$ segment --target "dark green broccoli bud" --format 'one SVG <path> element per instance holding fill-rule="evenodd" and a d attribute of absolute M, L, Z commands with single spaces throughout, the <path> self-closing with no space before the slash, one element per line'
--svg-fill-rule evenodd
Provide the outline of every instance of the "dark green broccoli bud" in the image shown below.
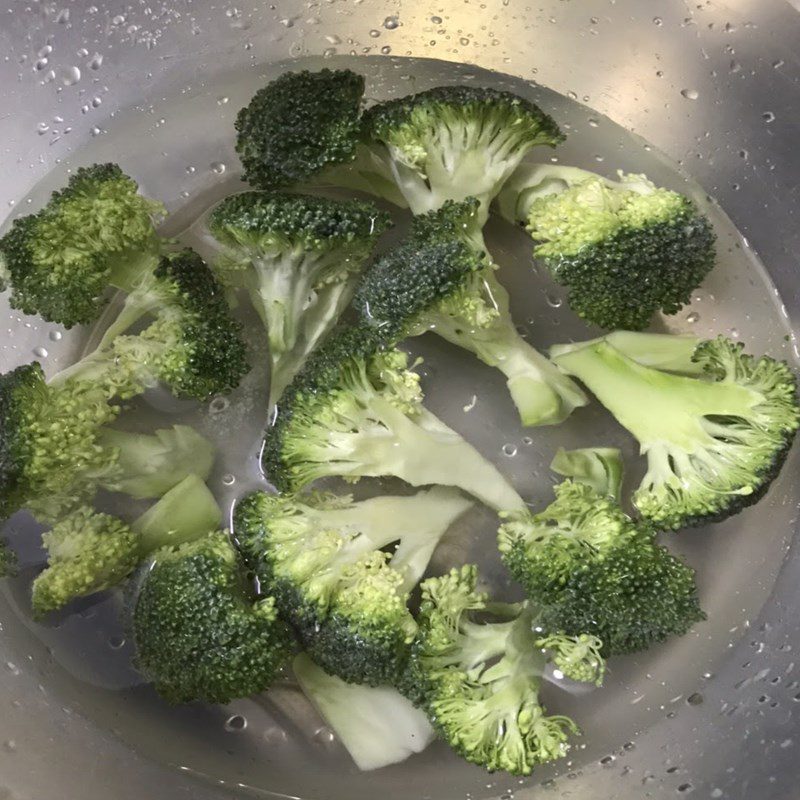
<path fill-rule="evenodd" d="M 576 348 L 559 348 L 554 360 L 565 372 L 580 379 L 639 443 L 641 452 L 647 456 L 647 472 L 632 498 L 637 509 L 659 529 L 676 529 L 724 519 L 759 501 L 781 469 L 800 422 L 796 378 L 786 363 L 764 356 L 757 358 L 743 353 L 743 344 L 720 337 L 697 345 L 693 358 L 703 369 L 702 377 L 690 377 L 647 367 L 625 355 L 608 341 L 597 340 Z"/>
<path fill-rule="evenodd" d="M 498 542 L 503 561 L 534 604 L 542 609 L 542 619 L 546 628 L 574 635 L 589 633 L 601 638 L 605 656 L 642 650 L 673 635 L 683 635 L 696 622 L 705 618 L 699 607 L 693 570 L 656 543 L 652 529 L 646 523 L 636 523 L 624 513 L 615 500 L 584 484 L 566 481 L 555 487 L 556 500 L 539 514 L 523 512 L 509 514 L 499 530 Z"/>
<path fill-rule="evenodd" d="M 618 183 L 586 171 L 559 165 L 528 165 L 510 179 L 499 200 L 501 212 L 513 221 L 523 222 L 537 244 L 533 255 L 544 260 L 556 281 L 567 288 L 569 306 L 580 316 L 604 328 L 641 329 L 647 327 L 655 313 L 673 314 L 680 310 L 713 267 L 715 256 L 715 236 L 709 221 L 686 196 L 656 186 L 642 175 L 621 174 Z"/>
<path fill-rule="evenodd" d="M 294 492 L 322 477 L 337 476 L 352 480 L 367 476 L 394 475 L 415 486 L 439 484 L 459 487 L 495 509 L 523 508 L 524 502 L 497 469 L 460 436 L 423 407 L 418 375 L 409 367 L 407 354 L 396 349 L 385 349 L 378 328 L 365 324 L 339 328 L 314 352 L 278 402 L 271 427 L 267 430 L 261 457 L 265 474 L 281 492 Z"/>
<path fill-rule="evenodd" d="M 17 574 L 18 562 L 16 554 L 7 541 L 0 539 L 0 578 L 12 577 Z"/>
<path fill-rule="evenodd" d="M 599 652 L 600 641 L 590 636 L 574 637 L 543 634 L 536 612 L 528 603 L 497 607 L 502 613 L 497 615 L 484 594 L 476 592 L 477 570 L 472 565 L 453 570 L 446 576 L 425 580 L 412 658 L 403 686 L 428 714 L 439 735 L 462 757 L 491 771 L 503 770 L 516 775 L 527 775 L 538 765 L 564 756 L 568 749 L 568 736 L 578 730 L 573 720 L 563 716 L 547 716 L 540 696 L 546 665 L 551 661 L 563 676 L 600 683 L 604 667 Z"/>
<path fill-rule="evenodd" d="M 48 321 L 62 323 L 65 327 L 92 322 L 100 313 L 104 291 L 111 286 L 127 290 L 157 264 L 160 245 L 153 222 L 166 212 L 162 205 L 139 195 L 137 184 L 114 163 L 79 168 L 71 177 L 66 188 L 54 194 L 41 212 L 15 220 L 10 230 L 0 241 L 0 272 L 11 286 L 11 305 L 27 314 L 39 314 Z"/>
<path fill-rule="evenodd" d="M 375 686 L 394 684 L 403 669 L 417 627 L 408 608 L 409 593 L 421 578 L 438 543 L 453 522 L 472 505 L 456 490 L 438 487 L 410 496 L 382 496 L 354 503 L 351 498 L 318 493 L 299 497 L 254 493 L 236 507 L 234 531 L 241 552 L 256 574 L 263 590 L 274 596 L 279 613 L 293 626 L 304 649 L 327 671 L 345 680 Z M 394 553 L 384 549 L 395 545 Z"/>
<path fill-rule="evenodd" d="M 292 652 L 293 640 L 288 628 L 278 619 L 272 598 L 253 599 L 237 554 L 225 532 L 215 532 L 175 548 L 165 548 L 155 552 L 153 565 L 143 578 L 133 601 L 132 625 L 137 667 L 164 698 L 175 704 L 197 700 L 212 703 L 226 703 L 235 698 L 248 696 L 267 689 Z"/>
<path fill-rule="evenodd" d="M 624 469 L 621 453 L 618 448 L 582 448 L 568 451 L 560 447 L 550 465 L 551 470 L 578 483 L 586 484 L 601 495 L 608 496 L 619 502 Z"/>
<path fill-rule="evenodd" d="M 141 384 L 138 390 L 161 379 L 178 396 L 204 400 L 215 394 L 225 394 L 237 387 L 248 368 L 241 324 L 232 318 L 222 287 L 200 256 L 189 248 L 163 257 L 154 271 L 143 279 L 129 296 L 117 322 L 113 323 L 97 350 L 55 376 L 54 382 L 59 383 L 67 379 L 94 380 L 97 374 L 122 374 Z M 139 335 L 117 335 L 148 313 L 154 319 Z"/>
<path fill-rule="evenodd" d="M 32 363 L 0 376 L 0 413 L 4 422 L 0 439 L 0 519 L 25 506 L 41 521 L 56 521 L 71 509 L 89 502 L 100 487 L 115 491 L 127 491 L 136 497 L 158 497 L 192 472 L 208 476 L 213 458 L 213 448 L 204 438 L 184 426 L 157 431 L 153 434 L 129 433 L 106 427 L 119 415 L 120 407 L 111 402 L 119 387 L 115 382 L 110 388 L 101 381 L 67 380 L 56 386 L 46 384 L 40 364 Z"/>
<path fill-rule="evenodd" d="M 354 159 L 359 136 L 361 105 L 364 89 L 364 77 L 347 70 L 324 69 L 317 72 L 304 71 L 284 74 L 257 92 L 246 107 L 239 112 L 235 125 L 237 133 L 236 149 L 244 168 L 244 179 L 256 188 L 273 189 L 298 183 L 317 173 L 326 166 L 349 162 Z"/>
<path fill-rule="evenodd" d="M 312 350 L 328 333 L 352 298 L 356 282 L 379 237 L 390 225 L 389 216 L 370 203 L 355 201 L 337 201 L 321 197 L 277 193 L 245 192 L 226 199 L 213 210 L 208 222 L 209 231 L 225 248 L 215 270 L 226 283 L 246 289 L 267 330 L 271 357 L 270 402 L 274 403 Z"/>
<path fill-rule="evenodd" d="M 293 661 L 293 671 L 301 689 L 348 752 L 361 771 L 374 770 L 403 761 L 413 754 L 421 752 L 431 743 L 435 734 L 424 713 L 415 707 L 394 688 L 387 686 L 376 687 L 347 683 L 316 665 L 309 656 L 301 652 Z"/>
<path fill-rule="evenodd" d="M 413 213 L 418 214 L 437 209 L 448 200 L 460 201 L 472 195 L 480 201 L 479 224 L 485 223 L 491 201 L 528 151 L 538 145 L 554 146 L 564 139 L 554 121 L 533 103 L 508 92 L 469 86 L 442 86 L 410 96 L 378 104 L 367 110 L 363 118 L 365 140 L 385 145 L 395 181 Z"/>
<path fill-rule="evenodd" d="M 412 237 L 404 245 L 380 259 L 364 278 L 356 293 L 355 306 L 360 316 L 396 338 L 417 335 L 431 330 L 449 341 L 475 354 L 485 363 L 500 370 L 506 377 L 510 393 L 524 425 L 555 424 L 564 420 L 576 406 L 586 405 L 587 400 L 580 388 L 522 338 L 511 317 L 508 294 L 495 277 L 496 266 L 489 260 L 477 220 L 478 202 L 474 197 L 459 203 L 448 201 L 438 210 L 414 218 Z"/>
<path fill-rule="evenodd" d="M 140 561 L 155 550 L 166 545 L 176 545 L 203 536 L 220 525 L 221 512 L 213 496 L 199 477 L 191 474 L 173 488 L 131 525 L 113 516 L 95 511 L 86 505 L 70 513 L 42 537 L 48 556 L 48 565 L 34 580 L 32 588 L 32 605 L 36 617 L 57 609 L 75 599 L 108 589 L 118 584 L 132 572 Z"/>

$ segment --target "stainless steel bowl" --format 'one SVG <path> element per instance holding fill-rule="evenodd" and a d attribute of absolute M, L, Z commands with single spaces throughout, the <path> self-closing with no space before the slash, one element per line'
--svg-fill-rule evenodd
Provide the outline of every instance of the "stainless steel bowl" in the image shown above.
<path fill-rule="evenodd" d="M 496 70 L 574 98 L 662 150 L 719 203 L 766 266 L 777 291 L 787 329 L 800 330 L 800 283 L 796 279 L 799 227 L 800 14 L 782 0 L 699 2 L 624 0 L 463 1 L 431 4 L 346 0 L 328 2 L 183 0 L 174 4 L 14 1 L 0 21 L 0 141 L 2 145 L 1 215 L 11 214 L 41 179 L 87 145 L 102 153 L 104 138 L 139 111 L 156 129 L 183 109 L 176 96 L 229 114 L 236 100 L 212 92 L 221 74 L 250 73 L 255 81 L 273 63 L 305 56 L 416 57 L 475 65 L 460 71 Z M 169 730 L 150 725 L 153 699 L 133 692 L 110 703 L 116 685 L 92 686 L 92 663 L 117 656 L 88 643 L 71 664 L 55 661 L 41 632 L 18 616 L 19 598 L 6 589 L 0 603 L 0 798 L 206 798 L 303 796 L 303 800 L 426 797 L 443 800 L 464 796 L 524 800 L 539 796 L 589 799 L 693 796 L 755 800 L 793 800 L 797 797 L 800 671 L 794 667 L 800 640 L 800 559 L 792 542 L 799 510 L 787 504 L 800 474 L 796 450 L 784 473 L 784 487 L 749 515 L 754 540 L 768 536 L 778 547 L 762 557 L 753 547 L 751 585 L 746 574 L 730 586 L 731 597 L 753 591 L 761 599 L 731 626 L 724 655 L 710 670 L 702 662 L 672 695 L 668 684 L 653 693 L 668 698 L 645 728 L 602 743 L 605 752 L 576 750 L 571 762 L 526 781 L 441 770 L 431 758 L 367 778 L 310 758 L 279 763 L 263 735 L 234 745 L 223 724 L 232 711 L 177 711 L 186 726 L 220 722 L 207 769 L 186 758 Z M 48 346 L 52 359 L 67 358 L 78 344 L 68 337 L 46 339 L 50 330 L 1 307 L 4 329 L 0 352 L 3 370 L 30 358 L 33 346 Z M 190 189 L 208 197 L 219 184 L 219 165 L 231 157 L 230 146 L 197 129 L 191 157 Z M 158 182 L 159 160 L 174 166 L 183 156 L 179 138 L 167 153 L 151 152 L 154 192 L 179 205 L 179 186 L 167 177 Z M 403 62 L 361 61 L 365 73 L 403 69 Z M 134 147 L 138 159 L 147 158 L 148 139 Z M 276 704 L 291 718 L 291 694 Z M 137 748 L 122 732 L 139 731 Z M 425 68 L 430 77 L 440 68 L 429 62 Z M 718 567 L 727 569 L 722 548 Z"/>

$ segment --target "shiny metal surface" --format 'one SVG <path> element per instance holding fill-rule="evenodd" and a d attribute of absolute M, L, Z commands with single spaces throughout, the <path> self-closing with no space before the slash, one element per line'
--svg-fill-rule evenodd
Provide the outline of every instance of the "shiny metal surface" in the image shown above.
<path fill-rule="evenodd" d="M 674 159 L 721 204 L 763 260 L 779 290 L 793 329 L 800 330 L 800 284 L 798 273 L 800 198 L 800 13 L 782 0 L 646 1 L 485 0 L 285 2 L 177 2 L 172 5 L 112 2 L 14 2 L 0 16 L 0 217 L 59 161 L 103 131 L 114 111 L 138 104 L 145 107 L 182 87 L 202 85 L 207 75 L 302 55 L 344 53 L 434 57 L 514 74 L 577 98 L 657 146 Z M 758 800 L 797 800 L 800 735 L 800 667 L 794 668 L 800 646 L 800 560 L 795 547 L 762 614 L 731 631 L 728 661 L 697 688 L 697 696 L 675 698 L 660 723 L 636 736 L 634 749 L 616 749 L 613 759 L 559 777 L 552 786 L 515 791 L 515 800 L 539 796 L 577 800 L 685 796 Z M 276 796 L 238 785 L 213 786 L 181 771 L 143 760 L 75 709 L 62 710 L 57 688 L 44 679 L 49 654 L 32 640 L 24 651 L 3 637 L 0 648 L 0 798 L 195 798 L 199 800 L 237 796 Z M 483 795 L 498 797 L 516 788 L 514 780 L 500 779 Z M 430 787 L 431 800 L 447 794 L 445 782 Z M 11 351 L 1 357 L 10 364 L 16 357 Z"/>

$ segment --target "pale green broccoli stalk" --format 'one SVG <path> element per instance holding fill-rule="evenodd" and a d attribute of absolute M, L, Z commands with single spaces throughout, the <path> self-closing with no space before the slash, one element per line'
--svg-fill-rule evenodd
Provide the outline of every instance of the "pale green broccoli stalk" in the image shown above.
<path fill-rule="evenodd" d="M 568 451 L 560 447 L 550 465 L 550 469 L 558 474 L 571 479 L 575 482 L 585 484 L 602 496 L 608 496 L 619 502 L 624 472 L 624 466 L 620 450 L 616 448 L 582 448 Z"/>
<path fill-rule="evenodd" d="M 423 751 L 436 736 L 426 716 L 394 688 L 387 686 L 370 686 L 348 683 L 322 669 L 307 654 L 300 654 L 293 660 L 293 670 L 301 689 L 348 752 L 360 770 L 367 771 L 379 769 L 405 760 L 412 755 Z"/>
<path fill-rule="evenodd" d="M 450 527 L 473 503 L 455 490 L 438 487 L 409 496 L 382 496 L 362 501 L 326 494 L 300 496 L 253 494 L 236 507 L 234 530 L 240 548 L 265 591 L 274 596 L 279 612 L 294 628 L 304 648 L 317 663 L 331 673 L 350 682 L 379 686 L 395 684 L 403 669 L 417 627 L 408 606 L 410 593 L 425 572 L 435 547 Z"/>
<path fill-rule="evenodd" d="M 585 170 L 556 164 L 525 164 L 511 177 L 498 198 L 498 209 L 509 221 L 523 223 L 536 243 L 534 255 L 545 262 L 556 281 L 568 288 L 568 304 L 579 315 L 603 328 L 645 329 L 657 311 L 672 315 L 690 300 L 691 292 L 698 287 L 713 266 L 715 257 L 715 238 L 710 222 L 685 195 L 657 187 L 644 176 L 619 173 L 619 181 L 612 181 Z"/>
<path fill-rule="evenodd" d="M 534 607 L 529 604 L 488 604 L 486 595 L 476 591 L 477 569 L 467 565 L 444 576 L 425 580 L 412 659 L 402 688 L 427 713 L 438 734 L 462 757 L 491 771 L 502 770 L 517 775 L 528 775 L 538 765 L 564 756 L 568 749 L 568 737 L 579 729 L 567 716 L 547 716 L 541 697 L 542 685 L 548 662 L 570 679 L 601 683 L 605 665 L 599 653 L 601 642 L 592 636 L 571 637 L 543 632 Z"/>
<path fill-rule="evenodd" d="M 86 506 L 73 511 L 42 536 L 48 555 L 48 566 L 34 580 L 32 588 L 32 605 L 36 617 L 58 609 L 75 599 L 111 588 L 130 575 L 141 560 L 159 547 L 179 544 L 205 534 L 220 524 L 221 513 L 212 495 L 199 477 L 192 474 L 177 485 L 130 526 L 114 516 L 97 512 Z"/>
<path fill-rule="evenodd" d="M 111 286 L 128 291 L 145 275 L 156 267 L 162 245 L 153 225 L 166 211 L 161 204 L 138 195 L 138 185 L 115 164 L 97 164 L 78 169 L 70 178 L 66 188 L 53 194 L 47 205 L 38 213 L 16 219 L 10 230 L 0 241 L 0 274 L 11 287 L 10 305 L 28 314 L 38 314 L 48 321 L 62 323 L 66 328 L 94 321 L 102 309 L 104 292 Z"/>
<path fill-rule="evenodd" d="M 208 220 L 209 231 L 225 249 L 215 268 L 227 284 L 246 288 L 268 334 L 271 364 L 270 403 L 274 404 L 309 354 L 331 329 L 352 297 L 356 282 L 379 237 L 390 224 L 389 216 L 369 203 L 358 201 L 337 201 L 320 197 L 280 193 L 247 192 L 228 197 L 214 209 Z"/>
<path fill-rule="evenodd" d="M 692 359 L 704 369 L 700 377 L 689 377 L 641 365 L 605 340 L 596 340 L 579 347 L 559 349 L 553 359 L 565 372 L 580 379 L 638 442 L 647 460 L 647 471 L 632 500 L 642 515 L 659 528 L 675 529 L 725 519 L 759 500 L 779 473 L 800 423 L 796 378 L 786 363 L 764 356 L 759 358 L 743 354 L 743 344 L 720 337 L 697 344 Z M 656 354 L 648 360 L 640 349 L 638 360 L 657 361 L 665 350 L 656 338 Z"/>

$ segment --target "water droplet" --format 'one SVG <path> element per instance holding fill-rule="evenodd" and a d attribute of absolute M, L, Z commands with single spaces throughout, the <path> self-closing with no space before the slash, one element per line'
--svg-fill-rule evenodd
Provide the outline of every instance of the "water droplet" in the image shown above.
<path fill-rule="evenodd" d="M 699 92 L 695 89 L 684 89 L 679 93 L 685 98 L 691 100 L 697 100 L 699 97 Z"/>
<path fill-rule="evenodd" d="M 125 638 L 121 636 L 116 635 L 110 637 L 108 643 L 111 649 L 116 650 L 121 649 L 125 644 Z"/>
<path fill-rule="evenodd" d="M 277 727 L 266 728 L 263 734 L 263 737 L 265 741 L 271 744 L 279 744 L 287 741 L 287 735 L 285 731 Z"/>
<path fill-rule="evenodd" d="M 230 403 L 228 399 L 224 397 L 216 397 L 209 403 L 209 412 L 212 414 L 218 414 L 224 412 L 229 407 Z"/>
<path fill-rule="evenodd" d="M 783 59 L 778 59 L 771 64 L 774 69 L 778 69 L 784 66 L 785 62 Z"/>
<path fill-rule="evenodd" d="M 654 17 L 653 19 L 653 23 L 657 26 L 662 26 L 663 22 L 662 18 L 658 17 Z"/>
<path fill-rule="evenodd" d="M 689 783 L 683 783 L 677 787 L 677 791 L 681 793 L 689 793 L 693 791 L 693 786 Z"/>
<path fill-rule="evenodd" d="M 546 303 L 553 308 L 560 308 L 563 304 L 563 299 L 557 296 L 550 293 L 545 294 Z"/>
<path fill-rule="evenodd" d="M 53 50 L 52 46 L 48 44 L 41 48 L 38 53 L 38 58 L 45 58 L 51 54 Z"/>
<path fill-rule="evenodd" d="M 70 10 L 67 8 L 61 10 L 58 14 L 56 18 L 56 22 L 60 24 L 67 24 L 70 19 Z"/>
<path fill-rule="evenodd" d="M 602 758 L 601 758 L 599 763 L 604 766 L 610 766 L 615 761 L 615 757 L 612 755 L 608 755 Z"/>
<path fill-rule="evenodd" d="M 221 96 L 216 99 L 217 105 L 221 106 L 226 104 L 229 102 L 229 98 L 226 96 Z"/>
<path fill-rule="evenodd" d="M 222 476 L 222 483 L 226 486 L 231 486 L 235 483 L 236 479 L 234 475 L 229 473 Z"/>
<path fill-rule="evenodd" d="M 241 715 L 233 715 L 227 719 L 224 726 L 226 731 L 231 732 L 239 732 L 244 730 L 247 726 L 247 719 Z"/>
<path fill-rule="evenodd" d="M 280 20 L 280 22 L 284 27 L 289 28 L 293 27 L 295 22 L 291 19 L 289 18 L 285 18 Z"/>
<path fill-rule="evenodd" d="M 44 122 L 40 122 L 37 126 L 37 133 L 40 135 L 44 135 L 48 131 L 50 127 L 48 123 Z"/>
<path fill-rule="evenodd" d="M 391 53 L 391 47 L 387 45 L 386 45 L 382 47 L 380 52 L 385 55 L 387 55 Z"/>
<path fill-rule="evenodd" d="M 509 457 L 513 457 L 518 453 L 518 449 L 514 444 L 508 443 L 503 445 L 502 450 L 503 454 Z"/>
<path fill-rule="evenodd" d="M 729 74 L 736 74 L 740 72 L 742 68 L 740 64 L 735 60 L 731 60 L 729 67 Z"/>
<path fill-rule="evenodd" d="M 99 70 L 102 65 L 103 61 L 103 57 L 100 53 L 95 53 L 91 58 L 88 63 L 88 67 L 93 70 Z"/>
<path fill-rule="evenodd" d="M 102 103 L 102 99 L 98 96 L 96 96 L 92 98 L 91 102 L 91 106 L 94 108 L 99 108 Z"/>
<path fill-rule="evenodd" d="M 185 168 L 185 172 L 188 174 L 193 174 L 196 172 L 196 168 L 190 165 Z"/>
<path fill-rule="evenodd" d="M 47 66 L 48 62 L 48 58 L 43 58 L 38 60 L 34 65 L 34 69 L 37 71 L 43 71 Z"/>
<path fill-rule="evenodd" d="M 38 346 L 33 349 L 34 355 L 40 358 L 48 358 L 48 352 L 46 348 L 42 346 Z"/>
<path fill-rule="evenodd" d="M 776 117 L 774 113 L 770 111 L 762 113 L 762 117 L 766 123 L 770 123 L 774 121 Z"/>
<path fill-rule="evenodd" d="M 225 173 L 226 169 L 226 165 L 222 162 L 212 162 L 210 166 L 210 170 L 216 174 L 221 175 Z"/>
<path fill-rule="evenodd" d="M 740 335 L 740 333 L 738 329 L 734 327 L 733 327 L 729 329 L 729 333 L 730 337 L 734 339 L 738 339 Z M 759 648 L 758 652 L 762 651 L 763 647 Z"/>
<path fill-rule="evenodd" d="M 81 78 L 81 70 L 76 66 L 71 66 L 60 69 L 59 78 L 64 86 L 71 86 L 77 84 Z"/>
<path fill-rule="evenodd" d="M 126 17 L 125 16 L 120 14 L 112 18 L 112 24 L 115 25 L 121 25 L 125 23 Z"/>
<path fill-rule="evenodd" d="M 687 704 L 694 706 L 699 706 L 704 702 L 704 698 L 702 694 L 696 692 L 689 695 L 687 699 Z"/>
<path fill-rule="evenodd" d="M 686 317 L 686 321 L 691 324 L 698 322 L 700 318 L 700 314 L 697 312 L 690 312 Z"/>
<path fill-rule="evenodd" d="M 21 673 L 20 669 L 12 661 L 6 662 L 6 666 L 9 671 L 12 675 L 17 676 Z"/>
<path fill-rule="evenodd" d="M 741 159 L 748 160 L 749 158 L 749 152 L 745 149 L 743 149 L 739 151 L 739 155 Z"/>
<path fill-rule="evenodd" d="M 231 18 L 239 18 L 241 15 L 241 11 L 234 7 L 226 9 L 225 13 L 226 17 Z"/>
<path fill-rule="evenodd" d="M 93 126 L 90 130 L 90 133 L 93 137 L 98 136 L 103 132 L 101 128 L 97 126 Z"/>
<path fill-rule="evenodd" d="M 635 749 L 635 745 L 634 743 L 629 741 L 623 744 L 623 750 L 629 752 Z"/>
<path fill-rule="evenodd" d="M 373 38 L 377 38 L 380 36 L 380 32 L 376 29 L 371 29 L 369 32 L 369 36 Z"/>
<path fill-rule="evenodd" d="M 573 100 L 577 100 L 577 93 L 573 91 L 569 90 L 571 91 L 567 91 L 567 97 L 568 97 Z"/>
<path fill-rule="evenodd" d="M 432 23 L 437 24 L 441 24 L 443 20 L 442 19 L 441 17 L 437 16 L 432 16 L 430 19 Z"/>
<path fill-rule="evenodd" d="M 54 330 L 49 333 L 49 339 L 56 342 L 61 340 L 62 338 L 62 334 L 60 331 Z"/>
<path fill-rule="evenodd" d="M 313 738 L 318 744 L 325 745 L 331 745 L 335 740 L 335 736 L 331 729 L 324 727 L 320 727 L 314 734 Z"/>
<path fill-rule="evenodd" d="M 589 118 L 588 121 L 589 126 L 594 127 L 596 127 L 595 128 L 599 126 L 599 124 L 598 120 L 593 118 Z"/>
<path fill-rule="evenodd" d="M 385 18 L 383 25 L 384 28 L 388 30 L 393 30 L 399 27 L 399 19 L 395 16 L 390 16 Z"/>

